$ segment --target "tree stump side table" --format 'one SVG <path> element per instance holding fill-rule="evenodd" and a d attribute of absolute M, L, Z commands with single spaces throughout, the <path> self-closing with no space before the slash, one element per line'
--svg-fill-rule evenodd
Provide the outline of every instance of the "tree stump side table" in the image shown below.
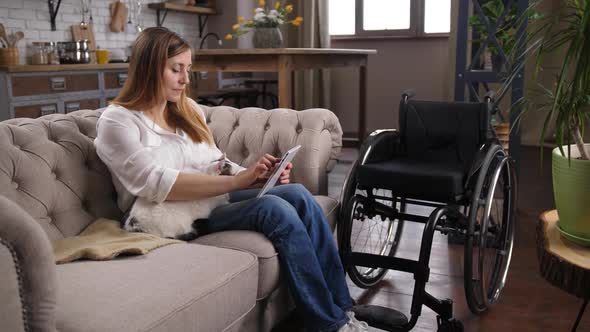
<path fill-rule="evenodd" d="M 556 226 L 558 219 L 558 215 L 556 210 L 542 212 L 537 228 L 537 250 L 541 275 L 551 284 L 577 297 L 583 299 L 583 303 L 573 327 L 572 331 L 576 330 L 584 311 L 590 297 L 590 248 L 581 246 L 562 238 Z"/>

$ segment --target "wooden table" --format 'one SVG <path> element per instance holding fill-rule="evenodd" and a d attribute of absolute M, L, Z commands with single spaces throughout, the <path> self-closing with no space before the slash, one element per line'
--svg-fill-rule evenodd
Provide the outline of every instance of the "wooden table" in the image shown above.
<path fill-rule="evenodd" d="M 368 55 L 377 54 L 376 50 L 350 49 L 289 48 L 280 49 L 217 49 L 195 50 L 192 68 L 196 71 L 260 72 L 278 72 L 278 91 L 279 107 L 293 108 L 293 74 L 295 70 L 332 68 L 337 67 L 359 67 L 359 85 L 358 128 L 357 137 L 359 144 L 365 138 L 367 97 L 367 71 Z"/>
<path fill-rule="evenodd" d="M 584 247 L 564 239 L 557 228 L 558 215 L 556 209 L 542 213 L 537 229 L 537 249 L 540 266 L 541 275 L 549 282 L 553 285 L 577 297 L 583 299 L 583 303 L 576 320 L 573 326 L 572 331 L 576 330 L 590 297 L 590 247 Z"/>

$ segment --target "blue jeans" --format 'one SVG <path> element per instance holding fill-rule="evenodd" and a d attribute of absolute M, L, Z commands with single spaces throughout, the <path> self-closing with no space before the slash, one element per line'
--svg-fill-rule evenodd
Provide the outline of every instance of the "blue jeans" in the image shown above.
<path fill-rule="evenodd" d="M 242 190 L 230 194 L 230 204 L 217 208 L 210 214 L 207 226 L 209 232 L 232 230 L 250 230 L 264 234 L 273 244 L 278 254 L 281 267 L 287 278 L 289 289 L 298 309 L 303 314 L 307 331 L 335 331 L 349 320 L 344 311 L 350 310 L 353 305 L 345 279 L 345 275 L 330 227 L 322 210 L 308 190 L 300 184 L 289 184 L 274 187 L 266 194 L 260 198 L 256 198 L 259 189 Z"/>

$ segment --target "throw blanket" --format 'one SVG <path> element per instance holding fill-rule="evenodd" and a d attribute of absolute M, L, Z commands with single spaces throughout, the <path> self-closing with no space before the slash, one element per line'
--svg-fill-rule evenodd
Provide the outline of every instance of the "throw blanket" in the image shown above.
<path fill-rule="evenodd" d="M 62 239 L 53 242 L 53 249 L 56 260 L 56 264 L 68 263 L 79 259 L 102 260 L 108 260 L 123 254 L 144 254 L 152 250 L 166 245 L 178 243 L 182 243 L 184 241 L 162 238 L 146 233 L 131 233 L 121 229 L 118 221 L 101 218 L 91 224 L 77 236 Z"/>

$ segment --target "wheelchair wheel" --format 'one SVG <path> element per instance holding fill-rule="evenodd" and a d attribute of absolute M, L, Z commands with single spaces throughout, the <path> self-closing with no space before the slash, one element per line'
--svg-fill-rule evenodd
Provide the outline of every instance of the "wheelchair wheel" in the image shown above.
<path fill-rule="evenodd" d="M 391 256 L 395 255 L 403 228 L 403 220 L 386 218 L 371 212 L 370 203 L 370 198 L 364 195 L 366 191 L 357 190 L 356 194 L 350 198 L 345 208 L 341 222 L 343 227 L 340 236 L 340 248 L 346 253 L 351 251 L 386 256 Z M 346 269 L 350 278 L 358 287 L 369 288 L 381 281 L 387 272 L 386 268 L 371 268 L 346 264 Z M 405 212 L 405 202 L 391 197 L 391 192 L 379 189 L 379 196 L 389 196 L 390 200 L 376 200 L 393 208 L 400 212 Z"/>
<path fill-rule="evenodd" d="M 481 170 L 474 190 L 471 204 L 469 208 L 469 222 L 465 244 L 465 261 L 464 284 L 468 306 L 472 312 L 478 314 L 483 312 L 498 300 L 501 291 L 504 286 L 512 254 L 514 235 L 514 228 L 516 189 L 515 174 L 511 160 L 500 147 L 496 146 L 490 152 Z"/>

